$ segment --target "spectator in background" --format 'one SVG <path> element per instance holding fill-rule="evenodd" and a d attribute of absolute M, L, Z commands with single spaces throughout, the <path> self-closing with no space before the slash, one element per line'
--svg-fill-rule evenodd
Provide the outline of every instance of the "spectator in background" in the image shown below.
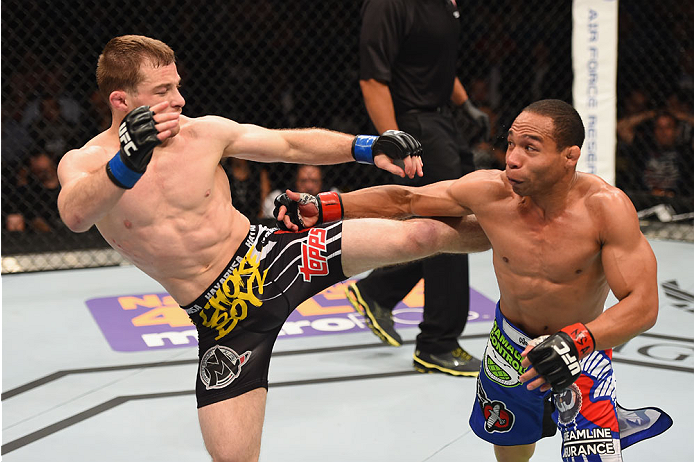
<path fill-rule="evenodd" d="M 676 91 L 669 95 L 666 101 L 666 110 L 670 113 L 679 121 L 679 127 L 677 135 L 677 143 L 691 147 L 694 153 L 694 111 L 692 107 L 692 102 L 694 98 L 694 89 L 691 91 Z"/>
<path fill-rule="evenodd" d="M 9 207 L 2 212 L 7 213 L 6 220 L 6 229 L 13 231 L 22 231 L 29 230 L 41 233 L 45 233 L 64 228 L 57 207 L 57 199 L 60 189 L 56 164 L 51 155 L 42 149 L 37 149 L 28 156 L 25 168 L 20 169 L 15 176 L 15 183 L 3 191 L 4 201 L 3 208 Z"/>
<path fill-rule="evenodd" d="M 655 113 L 651 106 L 651 101 L 647 92 L 639 87 L 630 91 L 626 96 L 623 107 L 619 111 L 617 123 L 617 131 L 618 141 L 628 145 L 632 143 L 636 134 L 636 128 L 645 121 L 653 118 Z"/>
<path fill-rule="evenodd" d="M 654 195 L 672 197 L 683 191 L 682 186 L 691 184 L 692 175 L 688 165 L 691 158 L 691 152 L 688 152 L 687 147 L 677 143 L 679 129 L 677 117 L 668 112 L 661 112 L 655 117 L 653 125 L 653 141 L 645 146 L 646 156 L 644 160 L 644 167 L 643 182 L 647 190 Z"/>
<path fill-rule="evenodd" d="M 624 187 L 630 195 L 638 211 L 660 203 L 684 203 L 692 201 L 691 180 L 694 176 L 694 154 L 691 146 L 678 141 L 681 123 L 672 113 L 665 111 L 657 111 L 651 119 L 644 122 L 625 151 L 628 155 L 630 183 Z"/>
<path fill-rule="evenodd" d="M 52 65 L 45 69 L 45 71 L 40 73 L 41 79 L 36 89 L 40 94 L 40 96 L 30 101 L 24 113 L 22 122 L 25 127 L 30 127 L 42 118 L 42 113 L 41 102 L 48 96 L 56 100 L 57 112 L 63 120 L 74 126 L 81 122 L 82 108 L 78 101 L 66 92 L 64 88 L 64 83 L 66 79 L 65 73 L 60 65 Z"/>
<path fill-rule="evenodd" d="M 289 189 L 301 193 L 308 193 L 312 195 L 316 195 L 323 190 L 323 173 L 321 167 L 312 165 L 297 165 L 295 172 L 293 186 Z M 263 201 L 262 214 L 263 219 L 267 219 L 269 224 L 275 225 L 275 220 L 273 215 L 274 203 L 275 197 L 285 192 L 285 189 L 276 189 L 268 193 Z"/>
<path fill-rule="evenodd" d="M 26 159 L 26 156 L 32 144 L 32 140 L 27 130 L 21 125 L 22 107 L 21 100 L 18 94 L 12 93 L 9 98 L 2 101 L 1 134 L 0 143 L 1 149 L 3 180 L 11 175 L 6 176 L 5 172 L 16 172 Z"/>
<path fill-rule="evenodd" d="M 267 182 L 267 177 L 263 170 L 255 163 L 244 159 L 236 158 L 228 158 L 222 160 L 222 165 L 228 176 L 234 207 L 246 215 L 253 224 L 258 224 L 258 221 L 261 216 L 261 205 L 263 194 L 263 184 Z"/>
<path fill-rule="evenodd" d="M 77 123 L 67 117 L 61 107 L 61 103 L 58 97 L 48 93 L 43 95 L 38 101 L 38 107 L 39 113 L 29 126 L 29 132 L 34 141 L 43 146 L 46 152 L 50 153 L 52 157 L 56 160 L 64 153 L 78 145 L 76 134 Z"/>

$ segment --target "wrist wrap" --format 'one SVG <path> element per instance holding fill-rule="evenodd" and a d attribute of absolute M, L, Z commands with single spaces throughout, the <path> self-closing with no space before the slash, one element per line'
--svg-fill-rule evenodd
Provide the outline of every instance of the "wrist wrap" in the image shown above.
<path fill-rule="evenodd" d="M 143 173 L 136 172 L 127 167 L 121 160 L 121 153 L 119 150 L 110 161 L 106 165 L 106 171 L 109 178 L 116 186 L 125 189 L 131 189 L 141 177 Z"/>
<path fill-rule="evenodd" d="M 595 345 L 595 341 L 592 334 L 583 323 L 577 323 L 572 325 L 564 327 L 559 331 L 567 334 L 576 346 L 578 353 L 579 359 L 581 359 L 593 352 Z"/>
<path fill-rule="evenodd" d="M 341 196 L 336 192 L 324 192 L 317 195 L 317 196 L 321 205 L 319 208 L 319 214 L 318 223 L 332 222 L 340 220 L 344 217 L 344 210 L 342 205 Z"/>
<path fill-rule="evenodd" d="M 352 154 L 355 160 L 360 163 L 373 164 L 373 153 L 371 148 L 373 144 L 378 137 L 377 136 L 363 135 L 357 135 L 354 139 L 352 145 Z"/>

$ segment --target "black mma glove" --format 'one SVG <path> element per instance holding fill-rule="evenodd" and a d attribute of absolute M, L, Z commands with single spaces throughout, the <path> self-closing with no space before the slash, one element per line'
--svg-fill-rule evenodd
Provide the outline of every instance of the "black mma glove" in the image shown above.
<path fill-rule="evenodd" d="M 468 98 L 461 106 L 461 107 L 465 113 L 476 125 L 480 127 L 483 141 L 489 141 L 491 133 L 490 121 L 488 115 L 474 106 Z"/>
<path fill-rule="evenodd" d="M 294 224 L 298 226 L 300 230 L 306 228 L 301 211 L 300 213 L 299 207 L 303 205 L 311 204 L 315 206 L 317 211 L 317 222 L 313 225 L 329 222 L 337 221 L 343 218 L 344 214 L 340 195 L 336 192 L 323 192 L 316 196 L 306 193 L 300 193 L 300 198 L 297 202 L 290 199 L 286 193 L 281 194 L 276 197 L 274 201 L 274 205 L 273 216 L 277 219 L 281 205 L 287 208 L 286 215 L 290 217 L 290 221 Z M 277 220 L 277 226 L 283 230 L 288 230 L 284 222 Z"/>
<path fill-rule="evenodd" d="M 422 152 L 421 144 L 411 135 L 405 132 L 397 130 L 388 130 L 379 136 L 359 135 L 355 137 L 352 146 L 352 154 L 356 161 L 360 163 L 374 164 L 373 158 L 375 154 L 382 153 L 392 159 L 402 159 L 408 156 L 420 156 Z"/>
<path fill-rule="evenodd" d="M 555 393 L 565 389 L 578 379 L 581 373 L 581 367 L 579 361 L 593 351 L 595 343 L 592 333 L 580 322 L 562 329 L 558 332 L 548 337 L 527 353 L 527 357 L 538 374 L 543 377 Z"/>
<path fill-rule="evenodd" d="M 106 169 L 108 176 L 114 184 L 125 189 L 131 189 L 144 173 L 152 155 L 153 149 L 162 142 L 157 138 L 158 132 L 153 118 L 154 114 L 147 106 L 140 106 L 126 115 L 119 128 L 120 149 L 116 154 L 106 165 Z"/>

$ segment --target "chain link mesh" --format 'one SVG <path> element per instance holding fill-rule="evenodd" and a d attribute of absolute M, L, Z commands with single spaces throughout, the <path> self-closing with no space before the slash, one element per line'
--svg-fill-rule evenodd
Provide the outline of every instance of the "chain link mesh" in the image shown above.
<path fill-rule="evenodd" d="M 65 228 L 57 215 L 55 165 L 66 151 L 81 145 L 111 124 L 108 109 L 96 92 L 95 67 L 100 50 L 112 36 L 134 33 L 159 38 L 176 50 L 188 117 L 214 114 L 271 128 L 322 127 L 350 133 L 373 133 L 358 87 L 358 46 L 361 1 L 274 0 L 109 2 L 33 1 L 4 0 L 2 16 L 2 272 L 113 265 L 122 263 L 122 258 L 108 247 L 95 229 L 76 235 Z M 641 212 L 644 230 L 660 237 L 693 241 L 694 188 L 692 184 L 694 139 L 694 43 L 691 31 L 694 18 L 692 2 L 632 0 L 619 5 L 617 186 L 626 191 Z M 474 130 L 461 114 L 456 115 L 470 141 L 478 168 L 503 168 L 506 129 L 523 106 L 540 98 L 559 98 L 571 102 L 571 1 L 459 0 L 462 27 L 459 75 L 475 105 L 489 113 L 494 126 L 492 143 L 477 143 Z M 258 164 L 225 159 L 235 204 L 254 220 L 261 220 L 262 193 L 294 186 L 296 166 L 286 164 Z M 386 181 L 385 174 L 370 166 L 349 164 L 323 167 L 323 189 L 352 190 Z M 674 123 L 674 147 L 663 151 L 661 136 L 669 120 Z"/>

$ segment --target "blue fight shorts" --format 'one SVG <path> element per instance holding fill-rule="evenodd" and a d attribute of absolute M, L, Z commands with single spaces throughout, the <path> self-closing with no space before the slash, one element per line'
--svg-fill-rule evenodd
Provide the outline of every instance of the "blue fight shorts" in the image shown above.
<path fill-rule="evenodd" d="M 485 352 L 477 384 L 477 398 L 470 419 L 470 426 L 479 437 L 491 443 L 502 446 L 531 444 L 544 437 L 554 435 L 558 426 L 562 434 L 562 460 L 574 462 L 622 461 L 615 397 L 615 385 L 611 361 L 611 351 L 595 351 L 581 361 L 583 373 L 576 382 L 559 394 L 528 389 L 518 379 L 525 370 L 521 365 L 521 355 L 531 338 L 504 318 L 497 303 L 495 319 Z"/>

